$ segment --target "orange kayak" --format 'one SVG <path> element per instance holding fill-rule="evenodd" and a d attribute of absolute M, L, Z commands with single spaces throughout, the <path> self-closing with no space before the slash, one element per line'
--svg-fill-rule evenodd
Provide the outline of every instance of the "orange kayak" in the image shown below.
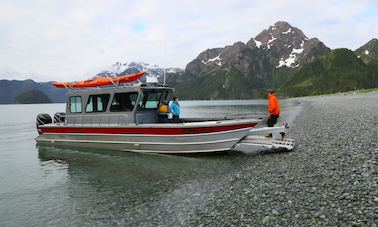
<path fill-rule="evenodd" d="M 112 85 L 112 84 L 127 83 L 137 80 L 142 76 L 144 75 L 144 72 L 139 72 L 139 73 L 121 76 L 117 78 L 101 77 L 93 79 L 81 81 L 73 82 L 53 82 L 53 85 L 58 88 L 83 88 L 94 87 Z"/>

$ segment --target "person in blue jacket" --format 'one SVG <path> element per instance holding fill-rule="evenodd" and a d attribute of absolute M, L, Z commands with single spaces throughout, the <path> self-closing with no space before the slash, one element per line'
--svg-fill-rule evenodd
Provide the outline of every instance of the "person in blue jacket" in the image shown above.
<path fill-rule="evenodd" d="M 174 123 L 179 123 L 180 121 L 180 117 L 179 119 L 180 113 L 180 106 L 178 102 L 179 100 L 179 98 L 175 96 L 174 98 L 173 96 L 173 101 L 170 107 L 170 112 L 171 112 L 173 116 L 172 119 Z"/>

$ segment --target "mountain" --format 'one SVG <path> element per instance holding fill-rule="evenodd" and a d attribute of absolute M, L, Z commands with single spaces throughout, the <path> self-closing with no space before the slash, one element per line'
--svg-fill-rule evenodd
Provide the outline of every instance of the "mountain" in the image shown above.
<path fill-rule="evenodd" d="M 51 101 L 47 95 L 41 91 L 36 89 L 34 89 L 22 93 L 20 94 L 14 99 L 13 103 L 18 104 L 25 104 L 44 103 L 51 103 Z"/>
<path fill-rule="evenodd" d="M 356 55 L 360 58 L 366 63 L 369 63 L 370 61 L 375 59 L 378 58 L 378 39 L 374 38 L 364 45 L 356 50 L 355 51 Z"/>
<path fill-rule="evenodd" d="M 361 59 L 357 57 L 353 51 L 346 49 L 336 49 L 324 56 L 324 57 L 302 67 L 291 80 L 281 86 L 280 91 L 289 96 L 298 96 L 315 95 L 348 91 L 366 88 L 378 87 L 378 79 L 377 75 L 378 71 L 378 60 L 372 62 L 370 67 L 365 64 Z"/>
<path fill-rule="evenodd" d="M 258 35 L 247 42 L 247 46 L 253 48 L 255 47 L 264 49 L 266 54 L 269 56 L 270 63 L 274 65 L 278 68 L 284 66 L 293 68 L 312 62 L 325 53 L 329 52 L 331 50 L 316 38 L 309 39 L 301 30 L 283 21 L 278 21 L 274 25 L 263 31 Z"/>
<path fill-rule="evenodd" d="M 32 90 L 39 90 L 44 92 L 49 98 L 53 102 L 65 102 L 66 98 L 67 90 L 65 89 L 57 89 L 51 85 L 51 82 L 46 82 L 42 83 L 36 82 L 32 80 L 0 80 L 0 104 L 10 104 L 14 102 L 15 97 L 22 93 Z"/>
<path fill-rule="evenodd" d="M 264 91 L 268 88 L 273 88 L 289 80 L 302 65 L 313 62 L 331 50 L 316 38 L 308 39 L 301 30 L 288 24 L 287 22 L 279 21 L 263 31 L 255 37 L 250 39 L 247 43 L 237 42 L 231 45 L 225 47 L 208 49 L 203 52 L 186 66 L 184 73 L 176 77 L 177 79 L 171 83 L 177 88 L 177 94 L 183 98 L 190 99 L 242 99 L 260 97 L 264 96 Z"/>
<path fill-rule="evenodd" d="M 183 72 L 183 70 L 179 68 L 167 68 L 161 67 L 157 65 L 151 65 L 147 63 L 141 62 L 134 62 L 126 63 L 116 62 L 116 63 L 112 65 L 109 69 L 104 70 L 96 75 L 97 76 L 119 76 L 137 73 L 142 71 L 145 72 L 146 77 L 147 76 L 154 77 L 161 77 L 165 74 L 174 74 Z"/>

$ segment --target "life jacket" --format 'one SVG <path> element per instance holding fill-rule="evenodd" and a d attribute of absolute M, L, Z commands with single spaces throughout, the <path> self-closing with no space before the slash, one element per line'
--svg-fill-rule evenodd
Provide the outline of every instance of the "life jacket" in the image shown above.
<path fill-rule="evenodd" d="M 280 113 L 280 109 L 277 98 L 275 95 L 276 94 L 271 94 L 270 98 L 269 96 L 269 101 L 268 108 L 269 112 L 273 115 L 279 115 Z"/>
<path fill-rule="evenodd" d="M 159 109 L 159 113 L 165 114 L 169 112 L 169 110 L 168 105 L 164 104 L 163 104 L 161 105 L 160 105 Z"/>

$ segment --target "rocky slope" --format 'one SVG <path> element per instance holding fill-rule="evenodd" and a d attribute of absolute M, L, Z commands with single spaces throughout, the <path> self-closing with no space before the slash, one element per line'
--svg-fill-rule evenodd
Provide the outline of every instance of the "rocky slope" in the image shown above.
<path fill-rule="evenodd" d="M 293 68 L 305 64 L 312 62 L 325 53 L 329 52 L 331 50 L 316 38 L 309 39 L 301 30 L 288 24 L 287 22 L 279 21 L 262 32 L 254 38 L 247 42 L 247 46 L 253 48 L 255 47 L 264 49 L 268 55 L 271 63 L 277 67 L 282 67 L 284 66 Z"/>
<path fill-rule="evenodd" d="M 185 71 L 181 76 L 178 76 L 174 84 L 177 88 L 179 95 L 189 99 L 221 99 L 244 98 L 252 98 L 262 96 L 265 89 L 275 87 L 276 82 L 286 81 L 298 67 L 316 60 L 331 50 L 316 38 L 308 39 L 301 30 L 288 24 L 287 22 L 279 21 L 250 40 L 246 43 L 238 42 L 232 45 L 221 48 L 208 49 L 203 52 L 186 66 Z"/>
<path fill-rule="evenodd" d="M 370 61 L 375 59 L 378 58 L 378 39 L 374 38 L 367 43 L 356 50 L 355 51 L 356 55 L 364 61 L 364 63 L 369 63 Z"/>

